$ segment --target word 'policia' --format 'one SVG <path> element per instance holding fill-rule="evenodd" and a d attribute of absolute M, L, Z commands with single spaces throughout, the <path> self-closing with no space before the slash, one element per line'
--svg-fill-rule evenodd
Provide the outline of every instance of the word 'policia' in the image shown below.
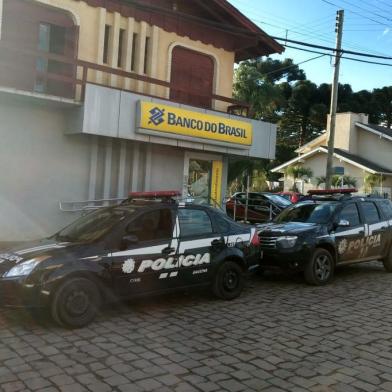
<path fill-rule="evenodd" d="M 168 112 L 168 124 L 203 131 L 215 133 L 224 134 L 241 138 L 247 138 L 245 129 L 238 127 L 232 127 L 221 122 L 215 123 L 178 116 L 174 113 Z"/>

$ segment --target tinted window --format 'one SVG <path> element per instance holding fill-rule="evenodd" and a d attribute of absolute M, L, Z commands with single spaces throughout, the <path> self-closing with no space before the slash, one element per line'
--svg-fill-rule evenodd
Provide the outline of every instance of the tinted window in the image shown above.
<path fill-rule="evenodd" d="M 293 222 L 316 223 L 328 223 L 332 216 L 332 215 L 336 208 L 336 203 L 322 203 L 318 204 L 314 203 L 306 203 L 302 204 L 297 204 L 287 208 L 280 213 L 274 220 L 277 223 Z"/>
<path fill-rule="evenodd" d="M 378 211 L 374 203 L 372 202 L 363 202 L 362 205 L 362 209 L 364 214 L 365 220 L 366 223 L 370 224 L 375 223 L 380 221 L 380 219 Z"/>
<path fill-rule="evenodd" d="M 193 209 L 179 209 L 178 213 L 181 233 L 181 236 L 194 236 L 207 234 L 212 233 L 212 227 L 210 219 L 208 215 L 205 211 Z"/>
<path fill-rule="evenodd" d="M 171 210 L 167 208 L 165 209 L 159 209 L 152 211 L 147 212 L 143 214 L 129 224 L 126 230 L 128 234 L 136 235 L 139 241 L 163 240 L 172 238 L 173 228 L 173 223 Z"/>
<path fill-rule="evenodd" d="M 288 199 L 282 196 L 273 194 L 266 194 L 265 197 L 267 198 L 275 204 L 281 207 L 285 207 L 284 208 L 289 206 L 293 203 L 289 200 L 290 196 L 288 196 Z"/>
<path fill-rule="evenodd" d="M 219 232 L 222 233 L 226 233 L 230 231 L 231 227 L 230 223 L 227 220 L 223 214 L 217 213 L 215 216 L 214 222 L 217 227 Z"/>
<path fill-rule="evenodd" d="M 351 203 L 353 204 L 346 205 L 342 210 L 340 213 L 339 218 L 341 220 L 347 220 L 350 224 L 350 226 L 356 226 L 360 224 L 360 220 L 358 211 L 357 207 L 355 203 Z"/>
<path fill-rule="evenodd" d="M 392 202 L 389 200 L 384 200 L 377 203 L 381 210 L 384 214 L 387 219 L 392 219 Z"/>

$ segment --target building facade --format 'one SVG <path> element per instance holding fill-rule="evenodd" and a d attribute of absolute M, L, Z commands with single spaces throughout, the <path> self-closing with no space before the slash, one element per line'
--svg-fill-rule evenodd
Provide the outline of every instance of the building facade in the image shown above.
<path fill-rule="evenodd" d="M 226 1 L 166 0 L 0 0 L 0 157 L 0 241 L 27 239 L 47 235 L 75 218 L 83 210 L 99 205 L 106 205 L 123 198 L 131 191 L 180 189 L 184 196 L 212 198 L 220 202 L 225 195 L 229 157 L 274 159 L 276 131 L 274 125 L 248 119 L 249 105 L 232 99 L 233 68 L 235 62 L 280 51 L 284 49 Z"/>
<path fill-rule="evenodd" d="M 388 128 L 369 123 L 367 114 L 346 113 L 338 113 L 336 117 L 335 144 L 333 160 L 333 166 L 337 182 L 336 187 L 353 187 L 344 183 L 345 175 L 355 180 L 355 187 L 362 193 L 376 193 L 390 198 L 392 194 L 392 130 Z M 272 169 L 272 172 L 282 173 L 284 177 L 284 190 L 291 190 L 295 184 L 297 189 L 303 193 L 318 187 L 323 188 L 326 184 L 319 180 L 326 175 L 328 135 L 328 131 L 297 149 L 298 157 Z M 287 173 L 287 168 L 294 166 L 303 166 L 312 170 L 312 177 L 305 179 L 295 179 Z"/>

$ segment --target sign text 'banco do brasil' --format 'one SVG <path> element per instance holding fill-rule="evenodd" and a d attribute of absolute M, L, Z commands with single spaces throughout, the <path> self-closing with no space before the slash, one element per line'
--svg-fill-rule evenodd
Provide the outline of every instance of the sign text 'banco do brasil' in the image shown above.
<path fill-rule="evenodd" d="M 252 124 L 245 121 L 235 120 L 219 116 L 187 110 L 167 105 L 159 104 L 151 102 L 140 101 L 140 128 L 192 137 L 214 140 L 223 142 L 250 146 L 252 143 Z"/>

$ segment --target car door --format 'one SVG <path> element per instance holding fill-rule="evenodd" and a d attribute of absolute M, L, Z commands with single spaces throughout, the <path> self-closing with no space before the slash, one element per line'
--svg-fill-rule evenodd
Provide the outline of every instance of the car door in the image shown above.
<path fill-rule="evenodd" d="M 113 282 L 116 292 L 121 296 L 130 296 L 165 289 L 167 284 L 164 279 L 160 279 L 162 273 L 168 268 L 170 263 L 174 263 L 174 257 L 170 256 L 175 250 L 170 247 L 174 231 L 175 213 L 175 209 L 171 207 L 160 207 L 139 214 L 125 225 L 122 235 L 124 239 L 122 249 L 115 250 L 111 252 L 111 270 Z"/>
<path fill-rule="evenodd" d="M 384 218 L 385 219 L 388 226 L 383 236 L 384 245 L 383 248 L 383 256 L 387 256 L 392 245 L 392 204 L 391 200 L 387 200 L 385 199 L 377 202 L 377 205 L 382 213 Z"/>
<path fill-rule="evenodd" d="M 338 254 L 338 261 L 342 263 L 347 262 L 351 262 L 355 260 L 361 259 L 365 256 L 361 252 L 361 245 L 365 236 L 365 226 L 361 219 L 359 212 L 357 203 L 351 202 L 344 205 L 340 212 L 339 212 L 335 218 L 335 223 L 336 227 L 335 232 L 335 236 Z M 347 223 L 347 226 L 343 225 Z"/>
<path fill-rule="evenodd" d="M 217 250 L 224 242 L 220 234 L 214 231 L 210 216 L 206 210 L 202 208 L 193 206 L 178 207 L 178 216 L 179 238 L 177 254 L 179 262 L 179 271 L 180 281 L 182 285 L 191 285 L 207 283 L 211 267 L 211 263 Z"/>
<path fill-rule="evenodd" d="M 370 259 L 371 258 L 377 259 L 382 257 L 388 240 L 388 223 L 386 219 L 381 217 L 380 211 L 378 209 L 375 202 L 371 201 L 364 201 L 360 203 L 363 218 L 366 225 L 366 238 L 362 246 L 362 250 L 365 256 Z"/>

